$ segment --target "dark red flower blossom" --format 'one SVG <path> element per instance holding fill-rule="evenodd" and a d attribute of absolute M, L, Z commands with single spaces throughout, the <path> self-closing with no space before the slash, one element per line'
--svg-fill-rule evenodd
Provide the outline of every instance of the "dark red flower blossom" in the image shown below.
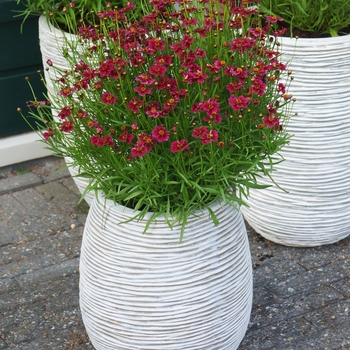
<path fill-rule="evenodd" d="M 176 153 L 182 151 L 188 151 L 189 149 L 189 145 L 187 140 L 185 139 L 181 139 L 183 140 L 178 140 L 171 143 L 171 151 L 172 153 Z"/>
<path fill-rule="evenodd" d="M 71 132 L 74 128 L 74 124 L 73 120 L 64 120 L 61 125 L 60 128 L 63 132 Z"/>
<path fill-rule="evenodd" d="M 137 93 L 141 96 L 145 96 L 149 94 L 152 94 L 152 89 L 148 88 L 144 85 L 139 85 L 141 86 L 136 86 L 134 89 L 134 91 L 139 92 Z"/>
<path fill-rule="evenodd" d="M 55 130 L 53 128 L 49 127 L 47 131 L 43 132 L 43 134 L 42 134 L 45 140 L 47 141 L 55 132 Z"/>
<path fill-rule="evenodd" d="M 203 145 L 208 144 L 212 142 L 217 142 L 219 137 L 218 132 L 215 130 L 211 130 L 202 134 L 201 140 L 202 138 L 202 143 Z"/>
<path fill-rule="evenodd" d="M 136 114 L 142 106 L 143 104 L 143 100 L 140 100 L 135 97 L 133 98 L 132 98 L 126 106 L 126 107 L 132 111 Z"/>
<path fill-rule="evenodd" d="M 122 142 L 126 142 L 127 144 L 131 144 L 132 140 L 133 140 L 134 136 L 133 134 L 128 133 L 128 131 L 124 131 L 118 138 L 118 140 Z"/>
<path fill-rule="evenodd" d="M 168 141 L 168 140 L 170 136 L 170 132 L 167 130 L 166 130 L 165 126 L 155 126 L 155 127 L 152 131 L 152 135 L 154 139 L 158 142 L 163 142 Z"/>
<path fill-rule="evenodd" d="M 279 125 L 279 118 L 276 117 L 272 115 L 268 115 L 270 116 L 265 116 L 263 120 L 265 125 L 270 128 L 274 127 L 275 125 Z"/>
<path fill-rule="evenodd" d="M 233 39 L 230 45 L 232 51 L 238 51 L 241 53 L 243 53 L 249 50 L 255 46 L 256 46 L 256 41 L 250 38 L 236 38 L 234 39 Z"/>
<path fill-rule="evenodd" d="M 243 96 L 242 95 L 237 97 L 233 95 L 228 99 L 228 101 L 230 106 L 236 111 L 238 111 L 243 108 L 247 108 L 250 101 L 250 99 Z"/>
<path fill-rule="evenodd" d="M 64 106 L 58 114 L 58 118 L 63 119 L 61 120 L 68 118 L 72 113 L 72 109 L 70 107 Z"/>
<path fill-rule="evenodd" d="M 164 50 L 166 45 L 163 39 L 157 38 L 153 38 L 155 39 L 149 39 L 148 42 L 148 48 L 149 52 L 153 53 L 157 51 L 161 51 Z"/>
<path fill-rule="evenodd" d="M 131 157 L 133 158 L 138 157 L 142 157 L 146 154 L 150 152 L 151 149 L 149 145 L 148 145 L 144 142 L 139 140 L 139 142 L 138 140 L 132 149 L 131 147 Z"/>
<path fill-rule="evenodd" d="M 164 76 L 164 75 L 166 71 L 166 67 L 164 65 L 158 64 L 153 64 L 149 69 L 149 73 L 153 76 Z"/>
<path fill-rule="evenodd" d="M 194 128 L 193 132 L 192 132 L 191 136 L 195 138 L 202 138 L 203 136 L 203 134 L 208 133 L 208 130 L 206 126 L 201 126 L 203 127 L 198 127 Z"/>
<path fill-rule="evenodd" d="M 148 85 L 150 85 L 154 83 L 155 81 L 155 79 L 150 77 L 150 76 L 145 73 L 143 73 L 139 75 L 134 79 L 141 84 Z"/>
<path fill-rule="evenodd" d="M 110 104 L 109 105 L 116 103 L 117 99 L 117 97 L 116 97 L 110 93 L 108 92 L 103 92 L 102 96 L 100 100 L 102 102 L 106 104 Z"/>

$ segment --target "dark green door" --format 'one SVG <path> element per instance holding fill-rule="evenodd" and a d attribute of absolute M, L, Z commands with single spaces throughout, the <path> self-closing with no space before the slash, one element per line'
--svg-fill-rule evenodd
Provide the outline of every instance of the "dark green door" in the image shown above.
<path fill-rule="evenodd" d="M 0 137 L 12 135 L 31 130 L 27 124 L 17 112 L 17 107 L 21 107 L 26 112 L 26 101 L 31 99 L 31 92 L 24 77 L 28 76 L 35 87 L 35 91 L 45 91 L 40 81 L 37 70 L 42 69 L 41 58 L 38 35 L 38 18 L 34 17 L 26 20 L 21 34 L 20 27 L 23 18 L 13 18 L 16 13 L 12 11 L 21 8 L 17 5 L 15 0 L 0 0 L 0 107 Z"/>

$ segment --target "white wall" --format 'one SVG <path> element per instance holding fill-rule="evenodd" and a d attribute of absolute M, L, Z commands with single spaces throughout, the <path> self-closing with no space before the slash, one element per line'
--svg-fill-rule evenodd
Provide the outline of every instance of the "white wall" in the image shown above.
<path fill-rule="evenodd" d="M 44 148 L 45 144 L 39 140 L 38 135 L 34 132 L 30 132 L 21 134 L 7 137 L 0 138 L 0 167 L 14 164 L 22 162 L 29 160 L 50 156 L 52 153 Z"/>

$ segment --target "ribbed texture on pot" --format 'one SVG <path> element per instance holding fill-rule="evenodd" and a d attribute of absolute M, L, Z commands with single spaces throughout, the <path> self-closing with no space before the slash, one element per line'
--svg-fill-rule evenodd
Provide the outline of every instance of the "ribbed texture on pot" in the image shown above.
<path fill-rule="evenodd" d="M 69 165 L 68 169 L 80 193 L 83 194 L 89 184 L 89 179 L 85 177 L 78 176 L 79 174 L 78 168 L 70 166 Z M 94 193 L 93 191 L 89 191 L 84 195 L 84 199 L 89 206 L 91 206 L 92 201 L 94 197 Z M 67 157 L 65 157 L 65 161 L 67 165 L 71 162 L 71 158 Z"/>
<path fill-rule="evenodd" d="M 280 51 L 283 52 L 282 61 L 292 60 L 290 67 L 295 77 L 289 91 L 297 100 L 293 110 L 299 114 L 292 117 L 287 129 L 293 136 L 289 145 L 285 147 L 281 153 L 286 161 L 276 166 L 276 170 L 272 175 L 277 184 L 289 193 L 284 192 L 275 186 L 262 190 L 251 190 L 248 202 L 250 208 L 241 208 L 244 216 L 250 225 L 260 234 L 271 241 L 288 246 L 317 246 L 336 242 L 348 236 L 350 232 L 350 104 L 350 35 L 335 38 L 319 39 L 297 39 L 282 38 Z M 273 185 L 267 177 L 260 182 Z"/>
<path fill-rule="evenodd" d="M 163 220 L 159 219 L 156 224 L 152 224 L 146 234 L 142 234 L 145 221 L 119 224 L 135 215 L 132 210 L 114 204 L 110 201 L 93 200 L 84 230 L 80 266 L 80 306 L 85 327 L 96 350 L 236 350 L 246 331 L 249 320 L 252 302 L 252 278 L 251 259 L 245 226 L 240 212 L 229 206 L 214 205 L 212 208 L 220 221 L 220 225 L 215 227 L 207 214 L 199 213 L 197 217 L 191 216 L 186 227 L 183 243 L 179 243 L 179 226 L 171 230 Z"/>
<path fill-rule="evenodd" d="M 63 70 L 69 69 L 69 65 L 63 54 L 64 50 L 72 55 L 70 45 L 73 45 L 78 42 L 79 38 L 77 35 L 70 34 L 56 28 L 52 25 L 48 24 L 45 16 L 39 16 L 39 32 L 40 48 L 42 57 L 42 61 L 44 69 L 44 75 L 47 87 L 49 97 L 59 93 L 57 85 L 55 81 L 57 77 L 52 69 L 45 69 L 50 67 L 49 66 L 46 61 L 51 60 L 55 66 Z M 78 169 L 73 167 L 68 168 L 72 176 L 74 181 L 78 188 L 81 194 L 83 194 L 89 182 L 87 178 L 78 177 Z M 84 198 L 90 206 L 94 195 L 93 193 L 87 193 Z M 69 164 L 71 159 L 65 158 L 66 163 Z M 53 115 L 56 116 L 57 112 L 53 110 Z"/>
<path fill-rule="evenodd" d="M 47 86 L 49 92 L 54 94 L 57 90 L 53 81 L 57 78 L 53 73 L 52 69 L 47 70 L 45 69 L 49 67 L 46 60 L 51 60 L 55 66 L 63 70 L 70 68 L 63 54 L 66 49 L 71 56 L 72 54 L 69 45 L 72 45 L 79 40 L 79 37 L 75 35 L 67 33 L 54 27 L 53 25 L 48 24 L 45 16 L 39 16 L 39 34 L 40 48 L 42 57 L 42 61 L 44 69 L 44 73 Z"/>

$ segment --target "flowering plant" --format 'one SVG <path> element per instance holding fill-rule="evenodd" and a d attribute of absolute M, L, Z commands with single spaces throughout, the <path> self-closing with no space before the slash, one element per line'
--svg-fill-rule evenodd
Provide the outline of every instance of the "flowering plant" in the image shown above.
<path fill-rule="evenodd" d="M 23 17 L 22 25 L 29 16 L 34 15 L 39 16 L 44 15 L 48 21 L 50 21 L 55 27 L 71 33 L 76 33 L 78 27 L 82 22 L 88 24 L 94 24 L 98 18 L 97 13 L 105 6 L 117 7 L 121 8 L 126 4 L 127 0 L 110 0 L 112 1 L 91 0 L 17 0 L 17 5 L 21 5 L 24 10 L 17 10 L 18 14 L 17 17 Z"/>
<path fill-rule="evenodd" d="M 189 0 L 166 0 L 150 0 L 145 9 L 152 4 L 152 9 L 141 20 L 133 20 L 133 6 L 130 2 L 123 10 L 112 9 L 98 13 L 101 21 L 99 26 L 79 28 L 82 43 L 71 59 L 71 71 L 57 72 L 60 88 L 50 105 L 45 101 L 32 100 L 32 114 L 45 129 L 42 136 L 56 155 L 73 158 L 73 166 L 79 166 L 81 175 L 91 179 L 90 189 L 102 190 L 107 198 L 135 209 L 135 219 L 142 218 L 146 212 L 154 212 L 148 224 L 163 214 L 171 227 L 176 222 L 182 222 L 182 233 L 189 215 L 202 208 L 208 208 L 213 220 L 217 224 L 216 216 L 210 211 L 209 204 L 218 200 L 229 203 L 244 204 L 243 198 L 251 187 L 258 187 L 258 176 L 271 173 L 274 164 L 281 160 L 275 155 L 289 140 L 284 128 L 289 116 L 288 73 L 286 65 L 280 61 L 275 40 L 267 35 L 274 28 L 270 23 L 261 28 L 258 10 L 252 7 L 254 1 L 243 1 L 236 5 L 230 0 L 204 0 L 200 3 Z M 50 115 L 50 107 L 57 115 L 57 119 Z M 49 62 L 50 69 L 55 69 L 54 62 Z"/>

